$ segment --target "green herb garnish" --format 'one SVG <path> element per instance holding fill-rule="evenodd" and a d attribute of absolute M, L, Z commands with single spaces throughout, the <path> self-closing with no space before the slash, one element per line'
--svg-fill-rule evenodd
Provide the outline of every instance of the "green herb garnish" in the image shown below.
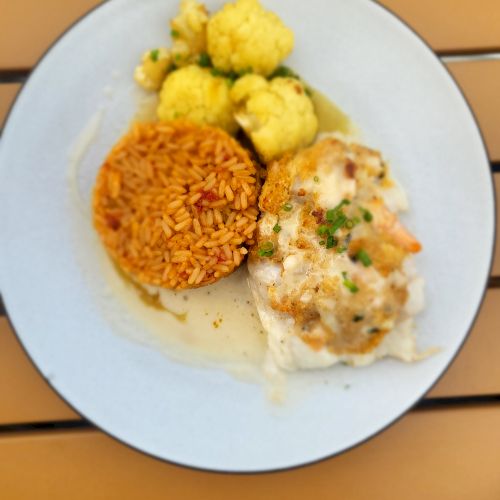
<path fill-rule="evenodd" d="M 365 316 L 357 314 L 353 317 L 353 322 L 359 322 L 363 320 Z"/>
<path fill-rule="evenodd" d="M 155 49 L 150 51 L 150 58 L 153 62 L 157 62 L 159 58 L 159 49 Z"/>
<path fill-rule="evenodd" d="M 320 180 L 318 176 L 314 176 L 313 178 L 314 182 L 319 183 L 319 179 Z"/>
<path fill-rule="evenodd" d="M 364 267 L 368 267 L 372 265 L 372 260 L 364 249 L 360 249 L 355 255 L 355 259 L 360 261 L 362 263 Z"/>
<path fill-rule="evenodd" d="M 363 216 L 363 218 L 366 222 L 370 222 L 373 220 L 373 216 L 371 212 L 368 210 L 361 207 L 360 206 L 360 210 Z"/>
<path fill-rule="evenodd" d="M 337 245 L 338 241 L 331 235 L 330 234 L 327 238 L 326 243 L 326 247 L 327 249 L 332 248 Z"/>
<path fill-rule="evenodd" d="M 352 229 L 354 226 L 355 225 L 353 220 L 352 219 L 348 219 L 345 223 L 345 227 L 348 229 Z"/>
<path fill-rule="evenodd" d="M 344 199 L 332 210 L 336 211 L 340 210 L 343 206 L 350 205 L 350 200 L 346 199 Z"/>
<path fill-rule="evenodd" d="M 329 226 L 325 225 L 320 225 L 317 230 L 318 235 L 322 236 L 328 233 L 329 231 Z"/>
<path fill-rule="evenodd" d="M 268 241 L 262 244 L 259 248 L 257 252 L 260 258 L 261 257 L 271 257 L 274 253 L 274 246 L 272 242 Z"/>
<path fill-rule="evenodd" d="M 321 245 L 325 245 L 326 241 L 324 240 L 320 240 L 322 241 L 319 241 L 320 246 Z"/>
<path fill-rule="evenodd" d="M 282 208 L 284 209 L 282 210 L 289 212 L 291 211 L 293 207 L 291 203 L 285 203 Z"/>
<path fill-rule="evenodd" d="M 342 272 L 343 281 L 343 285 L 352 293 L 357 293 L 359 290 L 358 286 L 352 281 L 348 279 L 347 274 L 346 272 Z"/>
<path fill-rule="evenodd" d="M 377 327 L 372 327 L 374 328 L 370 328 L 368 331 L 369 334 L 372 334 L 380 332 L 380 329 Z"/>
<path fill-rule="evenodd" d="M 212 63 L 210 57 L 207 53 L 201 53 L 198 60 L 198 65 L 205 68 L 211 67 Z"/>
<path fill-rule="evenodd" d="M 278 233 L 280 232 L 282 228 L 281 227 L 279 224 L 280 223 L 276 223 L 273 228 L 273 232 Z"/>
<path fill-rule="evenodd" d="M 172 38 L 176 38 L 180 37 L 180 34 L 178 30 L 172 29 L 170 33 Z"/>
<path fill-rule="evenodd" d="M 341 212 L 333 222 L 332 220 L 332 224 L 329 230 L 330 234 L 334 234 L 338 229 L 342 228 L 347 221 L 348 220 L 346 216 L 342 213 Z"/>
<path fill-rule="evenodd" d="M 341 246 L 336 249 L 337 254 L 338 253 L 341 254 L 347 251 L 347 247 L 345 246 Z"/>
<path fill-rule="evenodd" d="M 279 66 L 269 77 L 269 79 L 271 79 L 279 77 L 286 77 L 298 79 L 300 80 L 300 77 L 290 68 L 286 66 Z"/>
<path fill-rule="evenodd" d="M 326 215 L 326 217 L 327 221 L 332 222 L 340 215 L 344 215 L 341 211 L 341 210 L 345 205 L 349 205 L 350 201 L 346 199 L 343 199 L 337 206 L 332 209 L 327 210 Z"/>

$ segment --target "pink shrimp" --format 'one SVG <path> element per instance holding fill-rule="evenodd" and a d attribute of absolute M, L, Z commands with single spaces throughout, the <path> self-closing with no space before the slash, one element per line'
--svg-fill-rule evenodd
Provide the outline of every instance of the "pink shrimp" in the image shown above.
<path fill-rule="evenodd" d="M 422 246 L 418 240 L 405 228 L 396 215 L 387 208 L 380 199 L 376 199 L 369 204 L 370 209 L 373 214 L 373 223 L 374 227 L 377 231 L 386 235 L 396 244 L 405 250 L 412 253 L 418 253 L 422 248 Z"/>

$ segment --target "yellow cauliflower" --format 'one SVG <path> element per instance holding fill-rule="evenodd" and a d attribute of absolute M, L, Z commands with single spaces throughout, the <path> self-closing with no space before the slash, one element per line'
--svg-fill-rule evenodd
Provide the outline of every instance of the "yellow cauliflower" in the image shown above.
<path fill-rule="evenodd" d="M 215 67 L 225 72 L 233 71 L 239 73 L 251 70 L 255 73 L 266 75 L 271 74 L 281 61 L 293 50 L 294 38 L 293 32 L 284 25 L 277 15 L 264 9 L 258 0 L 236 0 L 236 2 L 227 4 L 209 20 L 207 30 L 207 50 Z"/>
<path fill-rule="evenodd" d="M 275 78 L 269 81 L 258 75 L 247 75 L 237 80 L 230 92 L 230 96 L 235 108 L 235 116 L 237 121 L 249 136 L 255 148 L 264 161 L 268 162 L 278 158 L 288 152 L 294 152 L 300 148 L 308 145 L 313 141 L 318 129 L 318 122 L 311 99 L 307 96 L 304 86 L 299 80 L 291 78 Z"/>
<path fill-rule="evenodd" d="M 135 68 L 134 74 L 134 78 L 138 84 L 147 90 L 159 90 L 164 79 L 172 62 L 170 51 L 165 48 L 160 48 L 145 52 L 143 55 L 141 64 Z"/>
<path fill-rule="evenodd" d="M 167 76 L 160 93 L 160 103 L 157 110 L 158 118 L 163 121 L 168 121 L 183 117 L 197 124 L 207 124 L 220 127 L 233 134 L 238 127 L 233 115 L 233 109 L 229 94 L 228 80 L 224 78 L 213 76 L 209 70 L 195 65 L 190 65 L 172 72 Z"/>
<path fill-rule="evenodd" d="M 206 52 L 206 30 L 208 19 L 208 13 L 204 5 L 194 0 L 182 0 L 180 6 L 180 12 L 170 23 L 173 42 L 172 52 L 174 63 L 178 66 L 183 66 L 195 62 L 201 53 Z"/>

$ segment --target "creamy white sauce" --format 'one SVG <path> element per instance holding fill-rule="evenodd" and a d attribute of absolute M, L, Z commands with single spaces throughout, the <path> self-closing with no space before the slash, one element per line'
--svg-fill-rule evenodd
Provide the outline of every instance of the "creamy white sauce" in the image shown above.
<path fill-rule="evenodd" d="M 315 183 L 314 178 L 315 177 L 297 181 L 297 187 L 294 186 L 294 192 L 297 192 L 299 188 L 303 188 L 307 192 L 315 192 L 317 196 L 317 201 L 320 206 L 327 207 L 335 207 L 344 199 L 351 199 L 356 193 L 356 180 L 348 178 L 344 175 L 343 168 L 332 168 L 331 163 L 320 163 L 317 167 L 316 174 L 319 181 Z"/>
<path fill-rule="evenodd" d="M 211 286 L 181 291 L 176 291 L 145 286 L 150 294 L 159 294 L 159 299 L 165 310 L 149 306 L 142 301 L 135 287 L 121 277 L 107 258 L 102 264 L 112 295 L 119 300 L 127 311 L 148 328 L 149 340 L 145 343 L 150 343 L 177 360 L 198 365 L 217 365 L 239 376 L 258 378 L 264 359 L 266 348 L 266 336 L 259 319 L 248 284 L 246 267 L 242 267 L 228 277 Z"/>
<path fill-rule="evenodd" d="M 218 366 L 245 380 L 261 380 L 267 345 L 266 336 L 260 322 L 248 284 L 247 271 L 245 264 L 230 276 L 211 286 L 179 292 L 148 287 L 151 293 L 158 293 L 165 310 L 150 307 L 142 300 L 137 290 L 131 283 L 120 276 L 104 250 L 92 226 L 90 206 L 90 193 L 83 193 L 79 185 L 79 177 L 89 172 L 82 172 L 82 165 L 87 166 L 86 157 L 97 138 L 105 110 L 101 109 L 91 117 L 71 148 L 67 175 L 69 191 L 70 205 L 74 213 L 74 226 L 73 243 L 76 257 L 82 267 L 88 266 L 89 260 L 100 268 L 95 273 L 104 278 L 106 289 L 96 290 L 95 300 L 113 331 L 131 340 L 160 350 L 175 360 L 200 366 Z M 155 108 L 154 100 L 146 97 L 139 106 L 139 113 L 144 119 L 151 118 Z M 89 282 L 88 286 L 92 289 L 96 285 Z"/>

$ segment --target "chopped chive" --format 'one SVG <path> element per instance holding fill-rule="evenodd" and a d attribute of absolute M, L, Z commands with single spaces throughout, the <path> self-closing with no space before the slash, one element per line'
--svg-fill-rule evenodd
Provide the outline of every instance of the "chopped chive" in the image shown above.
<path fill-rule="evenodd" d="M 210 56 L 206 53 L 201 53 L 199 57 L 198 62 L 199 66 L 204 67 L 210 67 L 212 63 L 211 62 Z"/>
<path fill-rule="evenodd" d="M 340 210 L 343 206 L 348 205 L 351 203 L 350 200 L 346 199 L 344 199 L 332 210 L 336 211 Z"/>
<path fill-rule="evenodd" d="M 332 209 L 327 210 L 326 215 L 326 217 L 327 221 L 332 222 L 338 217 L 341 215 L 344 215 L 342 211 L 341 210 L 343 206 L 351 204 L 350 203 L 350 201 L 346 199 L 343 199 L 337 206 Z"/>
<path fill-rule="evenodd" d="M 353 322 L 359 322 L 363 320 L 365 316 L 357 314 L 353 317 Z"/>
<path fill-rule="evenodd" d="M 283 208 L 283 210 L 288 212 L 292 210 L 293 207 L 291 203 L 285 203 L 282 208 Z"/>
<path fill-rule="evenodd" d="M 177 38 L 181 35 L 180 34 L 178 30 L 172 29 L 170 33 L 172 38 Z"/>
<path fill-rule="evenodd" d="M 348 279 L 347 274 L 346 272 L 342 272 L 342 275 L 344 279 L 343 281 L 343 285 L 352 293 L 357 293 L 359 290 L 358 286 L 355 283 Z"/>
<path fill-rule="evenodd" d="M 320 225 L 317 230 L 318 235 L 322 236 L 328 233 L 329 231 L 329 227 L 326 225 Z"/>
<path fill-rule="evenodd" d="M 339 229 L 344 226 L 347 220 L 347 217 L 343 214 L 341 214 L 333 221 L 329 231 L 332 235 Z"/>
<path fill-rule="evenodd" d="M 153 62 L 157 62 L 159 58 L 159 49 L 155 49 L 150 51 L 150 58 Z"/>
<path fill-rule="evenodd" d="M 360 206 L 360 210 L 363 216 L 363 218 L 366 222 L 370 222 L 373 220 L 373 216 L 371 212 L 368 210 L 361 207 Z"/>
<path fill-rule="evenodd" d="M 322 240 L 320 241 L 319 242 L 320 245 L 325 245 L 326 241 L 325 243 L 325 240 Z"/>
<path fill-rule="evenodd" d="M 274 246 L 272 242 L 268 241 L 262 244 L 259 248 L 257 252 L 260 258 L 261 257 L 271 257 L 274 253 Z"/>
<path fill-rule="evenodd" d="M 360 249 L 356 254 L 355 256 L 356 260 L 358 260 L 362 263 L 364 267 L 368 267 L 372 265 L 372 260 L 364 249 Z"/>
<path fill-rule="evenodd" d="M 336 249 L 336 252 L 340 254 L 344 253 L 347 249 L 347 247 L 345 246 L 341 246 Z"/>
<path fill-rule="evenodd" d="M 315 181 L 313 182 L 319 183 L 319 178 L 318 176 L 314 176 L 313 180 Z"/>
<path fill-rule="evenodd" d="M 352 220 L 354 224 L 355 225 L 359 224 L 361 221 L 361 219 L 359 217 L 355 216 Z"/>
<path fill-rule="evenodd" d="M 278 233 L 280 232 L 282 228 L 281 227 L 279 224 L 280 223 L 276 223 L 273 228 L 273 232 Z"/>
<path fill-rule="evenodd" d="M 354 226 L 355 225 L 353 220 L 352 219 L 348 219 L 345 223 L 345 227 L 348 229 L 352 229 Z"/>
<path fill-rule="evenodd" d="M 332 248 L 337 245 L 338 241 L 331 235 L 330 234 L 327 238 L 326 243 L 326 247 L 327 249 Z"/>

